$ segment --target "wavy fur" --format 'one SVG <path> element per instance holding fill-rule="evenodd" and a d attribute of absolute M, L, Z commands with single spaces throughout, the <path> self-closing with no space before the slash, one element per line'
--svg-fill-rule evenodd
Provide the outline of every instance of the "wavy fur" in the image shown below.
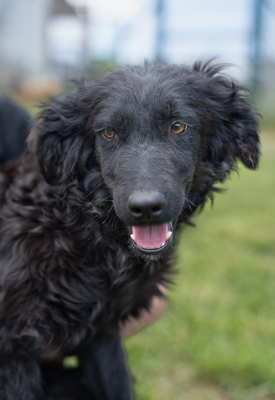
<path fill-rule="evenodd" d="M 32 135 L 30 148 L 19 161 L 1 171 L 0 206 L 0 399 L 5 400 L 72 399 L 129 400 L 131 396 L 130 383 L 119 338 L 118 323 L 132 315 L 137 317 L 142 309 L 148 309 L 152 295 L 161 296 L 157 284 L 165 284 L 171 271 L 168 254 L 158 259 L 143 258 L 132 252 L 129 246 L 129 226 L 136 224 L 126 204 L 131 191 L 152 188 L 163 192 L 167 202 L 159 223 L 172 220 L 178 228 L 214 193 L 216 183 L 223 182 L 239 158 L 248 168 L 256 169 L 259 153 L 256 114 L 244 94 L 242 86 L 222 74 L 222 67 L 196 64 L 193 69 L 184 66 L 148 64 L 143 67 L 131 67 L 109 71 L 105 76 L 86 84 L 80 84 L 76 90 L 59 98 L 54 99 L 44 106 Z M 81 365 L 80 379 L 63 379 L 64 371 L 58 366 L 60 354 L 78 354 Z M 44 369 L 43 358 L 48 351 L 54 360 L 49 367 L 59 372 L 59 385 L 53 383 Z M 190 127 L 184 135 L 172 135 L 169 126 L 176 120 L 182 121 Z M 108 128 L 115 129 L 117 139 L 110 141 L 101 133 Z"/>

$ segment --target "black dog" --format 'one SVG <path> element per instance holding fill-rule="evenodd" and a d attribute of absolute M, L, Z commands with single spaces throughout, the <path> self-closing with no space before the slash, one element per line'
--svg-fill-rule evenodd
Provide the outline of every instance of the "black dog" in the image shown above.
<path fill-rule="evenodd" d="M 1 214 L 0 219 L 0 400 L 35 400 L 45 398 L 45 382 L 41 373 L 41 362 L 46 352 L 57 358 L 57 354 L 78 354 L 82 377 L 77 384 L 84 381 L 87 399 L 126 400 L 131 399 L 131 390 L 119 336 L 118 323 L 131 315 L 137 317 L 141 309 L 148 309 L 152 296 L 161 295 L 157 284 L 165 282 L 170 271 L 168 259 L 175 240 L 175 230 L 202 205 L 215 189 L 215 183 L 223 181 L 239 159 L 250 169 L 256 168 L 258 161 L 258 141 L 256 115 L 243 93 L 243 88 L 221 73 L 221 67 L 196 64 L 193 69 L 183 66 L 153 64 L 114 70 L 88 84 L 79 85 L 77 90 L 47 104 L 40 114 L 40 119 L 31 136 L 30 148 L 19 162 L 3 170 L 0 191 Z"/>

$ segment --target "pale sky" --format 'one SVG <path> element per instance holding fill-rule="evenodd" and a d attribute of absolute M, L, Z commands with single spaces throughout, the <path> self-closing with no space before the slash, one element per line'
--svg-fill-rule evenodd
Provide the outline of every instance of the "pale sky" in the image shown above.
<path fill-rule="evenodd" d="M 166 0 L 165 19 L 166 42 L 164 49 L 164 55 L 168 62 L 189 63 L 199 59 L 205 60 L 215 56 L 218 61 L 236 64 L 241 68 L 236 73 L 246 74 L 248 66 L 249 36 L 252 19 L 252 0 Z M 153 60 L 155 55 L 155 33 L 156 21 L 155 14 L 156 0 L 67 0 L 69 4 L 81 6 L 86 5 L 89 13 L 89 33 L 88 37 L 89 51 L 92 57 L 106 59 L 114 55 L 119 63 L 141 63 L 146 59 Z M 83 29 L 79 22 L 67 17 L 67 19 L 61 18 L 52 25 L 50 40 L 55 55 L 61 59 L 66 58 L 68 62 L 75 62 L 80 52 L 83 38 Z M 270 0 L 274 7 L 274 13 L 268 13 L 265 46 L 268 55 L 275 56 L 275 0 Z"/>

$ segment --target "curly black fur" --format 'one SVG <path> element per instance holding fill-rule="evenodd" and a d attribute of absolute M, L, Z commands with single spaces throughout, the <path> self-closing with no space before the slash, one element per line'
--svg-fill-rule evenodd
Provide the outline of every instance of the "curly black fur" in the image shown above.
<path fill-rule="evenodd" d="M 157 284 L 166 282 L 170 268 L 167 255 L 161 258 L 141 257 L 129 248 L 130 225 L 145 225 L 145 220 L 138 220 L 129 209 L 129 196 L 136 191 L 160 191 L 165 198 L 165 205 L 156 223 L 161 224 L 172 220 L 174 226 L 187 221 L 215 190 L 215 184 L 224 180 L 239 159 L 249 168 L 256 169 L 259 153 L 256 114 L 246 98 L 242 87 L 220 72 L 222 67 L 196 64 L 193 69 L 184 66 L 148 64 L 143 67 L 132 67 L 114 70 L 87 84 L 82 84 L 74 91 L 45 105 L 30 139 L 30 148 L 19 161 L 3 169 L 1 174 L 0 203 L 0 400 L 72 399 L 129 400 L 131 396 L 129 379 L 119 338 L 118 323 L 131 315 L 137 317 L 142 308 L 148 309 L 152 296 L 160 294 Z M 81 378 L 65 379 L 61 373 L 59 386 L 53 385 L 42 361 L 46 353 L 57 360 L 60 354 L 77 354 L 80 360 Z M 176 121 L 189 127 L 182 134 L 172 134 L 171 127 Z M 115 131 L 114 140 L 104 137 L 105 129 Z M 59 390 L 64 380 L 63 395 Z"/>

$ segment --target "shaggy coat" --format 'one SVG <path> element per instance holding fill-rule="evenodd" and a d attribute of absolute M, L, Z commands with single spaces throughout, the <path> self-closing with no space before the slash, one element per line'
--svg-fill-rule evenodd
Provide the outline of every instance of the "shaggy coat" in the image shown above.
<path fill-rule="evenodd" d="M 119 321 L 125 320 L 131 315 L 137 317 L 142 309 L 148 309 L 152 295 L 162 296 L 157 285 L 166 283 L 170 273 L 169 256 L 175 242 L 175 233 L 206 200 L 215 190 L 215 184 L 224 180 L 239 158 L 247 168 L 255 169 L 258 163 L 258 138 L 255 112 L 244 95 L 243 88 L 222 73 L 220 66 L 195 64 L 193 69 L 185 66 L 150 64 L 144 66 L 113 70 L 87 84 L 80 84 L 76 90 L 46 104 L 31 135 L 29 149 L 18 162 L 3 167 L 0 180 L 0 400 L 74 399 L 117 400 L 131 400 L 131 386 L 119 337 Z M 54 359 L 60 355 L 77 354 L 80 360 L 81 378 L 75 384 L 70 380 L 70 391 L 65 383 L 62 394 L 51 388 L 44 373 L 43 358 L 46 353 Z"/>

